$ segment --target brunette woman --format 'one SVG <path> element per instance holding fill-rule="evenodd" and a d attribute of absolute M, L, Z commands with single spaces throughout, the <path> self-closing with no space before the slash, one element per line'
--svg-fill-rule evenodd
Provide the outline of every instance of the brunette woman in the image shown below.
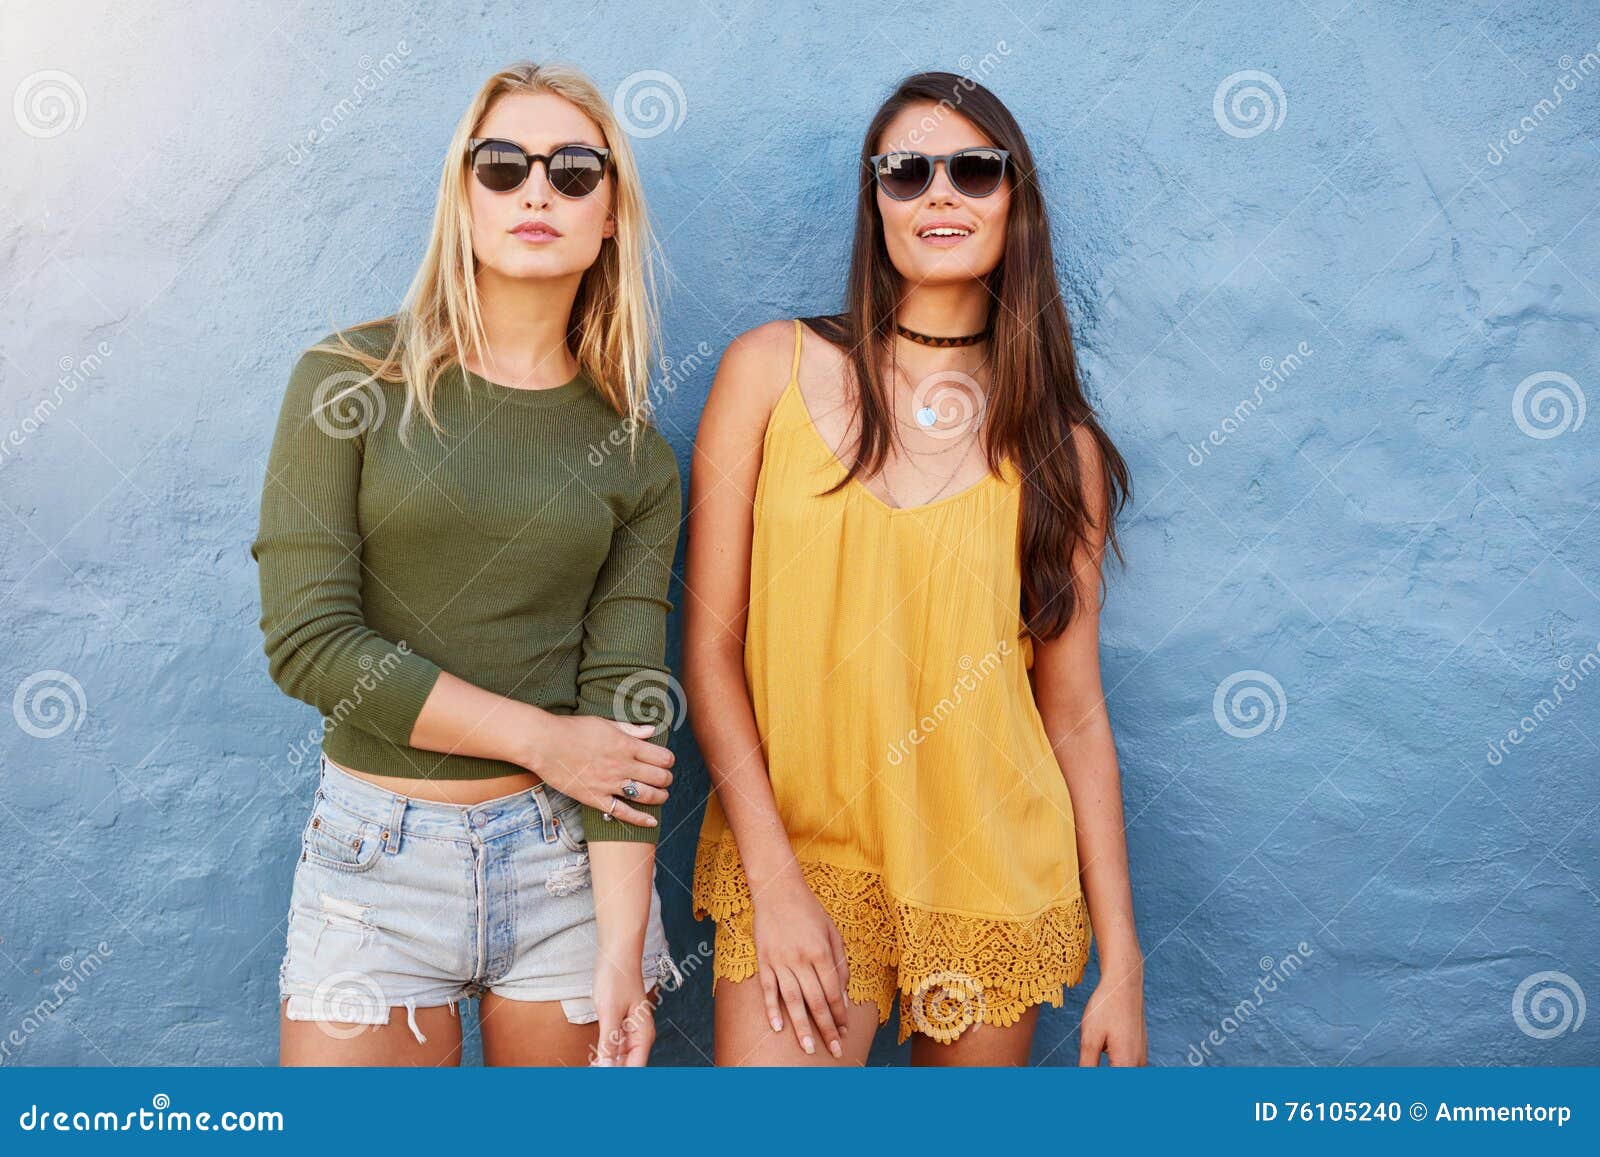
<path fill-rule="evenodd" d="M 692 481 L 685 667 L 695 730 L 715 787 L 700 836 L 693 891 L 697 915 L 715 917 L 716 1061 L 721 1064 L 860 1064 L 895 1003 L 916 1064 L 1026 1064 L 1039 1008 L 1082 977 L 1094 928 L 1101 976 L 1082 1018 L 1080 1062 L 1145 1063 L 1141 956 L 1134 925 L 1116 757 L 1097 665 L 1102 556 L 1129 485 L 1125 466 L 1081 391 L 1034 158 L 1013 116 L 987 88 L 948 73 L 925 73 L 906 79 L 871 120 L 861 152 L 855 236 L 843 315 L 768 323 L 737 338 L 722 360 L 698 435 Z"/>

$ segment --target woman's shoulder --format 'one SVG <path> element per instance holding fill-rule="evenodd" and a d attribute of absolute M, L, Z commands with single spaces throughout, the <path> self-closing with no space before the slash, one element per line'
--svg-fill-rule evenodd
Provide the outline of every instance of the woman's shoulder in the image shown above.
<path fill-rule="evenodd" d="M 770 414 L 789 383 L 798 339 L 804 344 L 803 331 L 797 318 L 772 320 L 742 332 L 730 342 L 721 359 L 708 405 L 722 411 L 734 412 L 763 420 Z"/>
<path fill-rule="evenodd" d="M 730 354 L 736 351 L 741 355 L 774 359 L 787 367 L 791 361 L 798 335 L 803 347 L 820 344 L 840 350 L 847 342 L 847 319 L 842 315 L 819 315 L 776 319 L 746 330 L 735 338 L 728 348 Z"/>
<path fill-rule="evenodd" d="M 290 370 L 285 404 L 298 402 L 308 395 L 321 399 L 351 386 L 374 381 L 372 388 L 382 389 L 384 383 L 375 379 L 374 372 L 388 357 L 393 347 L 396 329 L 393 318 L 383 318 L 328 332 L 300 350 Z"/>
<path fill-rule="evenodd" d="M 397 328 L 395 317 L 389 316 L 330 331 L 312 342 L 301 351 L 300 358 L 314 357 L 343 358 L 348 361 L 359 362 L 361 356 L 380 359 L 386 358 L 394 347 Z"/>
<path fill-rule="evenodd" d="M 670 480 L 677 484 L 680 480 L 679 464 L 676 453 L 668 439 L 653 421 L 642 423 L 637 459 L 640 471 L 647 483 L 653 480 Z"/>
<path fill-rule="evenodd" d="M 729 344 L 723 356 L 723 362 L 735 361 L 739 366 L 747 368 L 763 368 L 780 364 L 787 367 L 793 350 L 796 337 L 795 319 L 775 319 L 741 332 Z"/>

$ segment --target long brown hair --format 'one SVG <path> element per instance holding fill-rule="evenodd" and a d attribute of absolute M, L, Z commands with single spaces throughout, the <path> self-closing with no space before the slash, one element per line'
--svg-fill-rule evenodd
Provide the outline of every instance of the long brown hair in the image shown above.
<path fill-rule="evenodd" d="M 1046 206 L 1029 146 L 1013 115 L 993 93 L 972 79 L 945 72 L 924 72 L 904 79 L 872 118 L 862 145 L 853 248 L 843 314 L 805 319 L 816 332 L 845 350 L 860 425 L 853 460 L 840 486 L 881 469 L 889 453 L 895 427 L 885 366 L 891 358 L 901 280 L 887 253 L 870 160 L 890 122 L 908 106 L 926 103 L 963 115 L 997 147 L 1008 151 L 1011 198 L 1003 257 L 985 281 L 993 299 L 988 324 L 991 382 L 984 418 L 984 448 L 992 472 L 1009 457 L 1022 475 L 1024 494 L 1020 551 L 1026 629 L 1040 640 L 1060 635 L 1073 619 L 1079 601 L 1071 569 L 1073 554 L 1094 527 L 1074 431 L 1087 430 L 1099 448 L 1100 491 L 1106 496 L 1106 540 L 1121 560 L 1114 519 L 1132 491 L 1126 464 L 1098 422 L 1080 386 L 1068 319 L 1057 282 Z"/>

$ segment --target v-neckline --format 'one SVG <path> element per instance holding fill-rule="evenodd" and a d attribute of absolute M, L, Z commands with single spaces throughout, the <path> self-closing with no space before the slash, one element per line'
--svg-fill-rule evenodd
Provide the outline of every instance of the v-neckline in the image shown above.
<path fill-rule="evenodd" d="M 893 506 L 874 493 L 858 477 L 850 477 L 847 485 L 854 487 L 879 509 L 891 515 L 901 515 L 930 510 L 970 497 L 991 483 L 1002 481 L 996 473 L 991 470 L 986 472 L 983 478 L 956 493 L 928 502 L 910 506 Z M 791 377 L 784 394 L 792 393 L 801 413 L 802 422 L 831 462 L 847 475 L 849 469 L 840 459 L 814 422 L 796 378 Z"/>

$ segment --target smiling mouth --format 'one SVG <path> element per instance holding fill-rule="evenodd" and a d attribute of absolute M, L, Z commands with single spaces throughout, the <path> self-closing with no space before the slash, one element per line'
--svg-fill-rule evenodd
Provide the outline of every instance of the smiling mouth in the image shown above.
<path fill-rule="evenodd" d="M 918 239 L 928 246 L 938 248 L 952 248 L 962 244 L 975 231 L 967 226 L 950 223 L 939 223 L 923 227 L 916 232 Z"/>

